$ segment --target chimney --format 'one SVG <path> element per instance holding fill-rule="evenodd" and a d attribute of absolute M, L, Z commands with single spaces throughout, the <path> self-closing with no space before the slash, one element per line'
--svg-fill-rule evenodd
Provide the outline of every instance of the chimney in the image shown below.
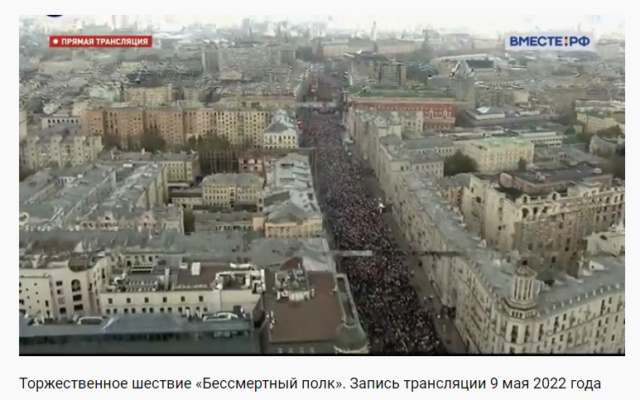
<path fill-rule="evenodd" d="M 199 262 L 193 262 L 191 266 L 191 275 L 194 276 L 199 276 L 201 272 L 201 263 Z"/>

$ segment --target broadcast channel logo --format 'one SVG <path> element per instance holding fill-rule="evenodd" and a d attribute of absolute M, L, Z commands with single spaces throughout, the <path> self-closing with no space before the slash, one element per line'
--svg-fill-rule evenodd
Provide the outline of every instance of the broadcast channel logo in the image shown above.
<path fill-rule="evenodd" d="M 580 51 L 595 51 L 595 41 L 592 35 L 583 33 L 575 34 L 576 33 L 552 34 L 547 33 L 543 34 L 510 34 L 506 36 L 506 40 L 505 47 L 506 51 L 567 51 L 571 52 Z"/>

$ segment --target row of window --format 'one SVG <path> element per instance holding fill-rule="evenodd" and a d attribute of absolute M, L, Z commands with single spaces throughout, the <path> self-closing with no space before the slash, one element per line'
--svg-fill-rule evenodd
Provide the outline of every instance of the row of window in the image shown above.
<path fill-rule="evenodd" d="M 147 313 L 152 314 L 157 312 L 162 313 L 168 313 L 170 314 L 176 312 L 179 314 L 183 314 L 190 307 L 178 307 L 174 309 L 173 307 L 144 307 L 138 308 L 133 307 L 129 308 L 125 308 L 119 309 L 117 308 L 105 309 L 105 313 L 108 315 L 127 314 L 134 314 L 138 313 L 147 314 Z M 203 307 L 201 311 L 205 313 L 209 311 L 208 307 Z M 199 311 L 200 307 L 196 307 L 196 311 Z"/>
<path fill-rule="evenodd" d="M 187 301 L 185 296 L 180 296 L 180 301 L 184 303 Z M 149 297 L 145 297 L 143 302 L 147 305 L 150 301 Z M 204 296 L 198 296 L 198 302 L 204 302 Z M 162 299 L 162 303 L 167 303 L 168 301 L 168 297 L 163 297 Z M 107 301 L 108 304 L 114 304 L 113 302 L 113 298 L 108 298 Z M 126 298 L 126 300 L 125 300 L 127 304 L 131 304 L 132 303 L 131 298 Z"/>

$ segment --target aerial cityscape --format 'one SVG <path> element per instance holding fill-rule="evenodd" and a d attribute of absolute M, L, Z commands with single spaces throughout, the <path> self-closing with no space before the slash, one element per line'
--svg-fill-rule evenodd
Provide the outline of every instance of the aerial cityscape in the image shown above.
<path fill-rule="evenodd" d="M 502 17 L 502 22 L 421 23 L 418 18 L 398 28 L 376 18 L 318 17 L 311 21 L 281 17 L 69 16 L 20 16 L 19 182 L 19 349 L 21 355 L 288 355 L 359 354 L 443 356 L 455 354 L 625 354 L 625 51 L 624 18 L 585 16 L 545 22 L 532 17 Z M 54 47 L 51 35 L 151 35 L 149 47 Z M 575 34 L 576 47 L 540 47 L 512 51 L 505 45 L 517 30 L 522 35 Z"/>

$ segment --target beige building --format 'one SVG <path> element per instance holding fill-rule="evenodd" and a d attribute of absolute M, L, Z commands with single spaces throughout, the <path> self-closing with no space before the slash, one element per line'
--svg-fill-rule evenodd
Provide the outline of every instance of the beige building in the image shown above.
<path fill-rule="evenodd" d="M 433 181 L 420 172 L 411 172 L 400 176 L 394 188 L 393 208 L 394 216 L 415 250 L 451 252 L 451 256 L 441 257 L 421 256 L 420 264 L 433 283 L 443 303 L 456 309 L 455 324 L 469 352 L 482 354 L 517 353 L 624 353 L 624 261 L 609 255 L 591 256 L 578 264 L 570 276 L 561 270 L 543 282 L 529 265 L 530 260 L 515 253 L 501 254 L 488 249 L 486 242 L 467 230 L 463 217 L 440 194 Z"/>
<path fill-rule="evenodd" d="M 245 211 L 231 212 L 220 212 L 220 213 L 205 211 L 194 211 L 195 223 L 195 232 L 202 232 L 237 231 L 263 231 L 263 226 L 262 215 L 259 213 L 253 213 Z"/>
<path fill-rule="evenodd" d="M 28 231 L 42 229 L 101 230 L 116 230 L 120 228 L 133 227 L 148 230 L 156 228 L 182 231 L 181 210 L 176 210 L 163 208 L 168 197 L 165 169 L 157 165 L 124 166 L 118 169 L 112 166 L 98 164 L 81 166 L 38 174 L 27 180 L 21 188 L 20 207 L 20 229 Z"/>
<path fill-rule="evenodd" d="M 100 309 L 99 298 L 101 291 L 105 289 L 109 282 L 113 262 L 110 257 L 97 257 L 84 253 L 74 253 L 72 247 L 57 253 L 51 249 L 57 244 L 54 240 L 49 243 L 34 243 L 26 249 L 21 249 L 19 276 L 19 307 L 20 313 L 45 318 L 64 319 L 87 315 L 100 315 Z"/>
<path fill-rule="evenodd" d="M 36 170 L 51 166 L 55 166 L 59 167 L 80 165 L 95 160 L 103 147 L 102 137 L 98 135 L 86 135 L 81 133 L 81 128 L 77 125 L 56 125 L 56 126 L 42 130 L 27 136 L 26 140 L 21 143 L 21 150 L 23 167 L 32 170 Z"/>
<path fill-rule="evenodd" d="M 582 239 L 594 232 L 605 231 L 611 226 L 623 222 L 625 217 L 625 194 L 624 182 L 618 180 L 596 168 L 585 165 L 534 171 L 514 171 L 501 174 L 498 182 L 493 182 L 476 177 L 471 178 L 469 186 L 464 189 L 461 210 L 470 229 L 480 233 L 489 246 L 504 252 L 517 250 L 522 254 L 531 254 L 537 257 L 531 264 L 541 264 L 539 270 L 553 271 L 575 258 L 583 246 Z"/>
<path fill-rule="evenodd" d="M 182 262 L 177 269 L 166 268 L 162 274 L 156 274 L 146 268 L 144 262 L 132 263 L 129 268 L 123 269 L 122 274 L 113 279 L 111 284 L 99 295 L 103 315 L 159 313 L 170 313 L 190 315 L 204 314 L 224 310 L 232 310 L 236 305 L 252 311 L 264 290 L 264 271 L 251 264 L 232 264 L 221 262 Z M 135 269 L 140 269 L 139 273 L 131 274 Z"/>
<path fill-rule="evenodd" d="M 610 128 L 618 126 L 624 135 L 625 131 L 625 127 L 624 123 L 621 123 L 610 114 L 612 113 L 603 113 L 591 111 L 580 113 L 577 114 L 577 120 L 584 124 L 585 130 L 588 133 L 594 134 L 600 131 Z"/>
<path fill-rule="evenodd" d="M 276 237 L 285 238 L 320 237 L 324 235 L 323 216 L 314 189 L 313 172 L 309 157 L 301 154 L 292 153 L 280 158 L 267 168 L 265 189 L 261 193 L 259 201 L 258 211 L 262 214 L 262 221 L 264 236 L 272 238 Z"/>
<path fill-rule="evenodd" d="M 257 147 L 261 147 L 263 132 L 271 120 L 271 113 L 267 110 L 237 107 L 232 104 L 196 108 L 188 107 L 155 107 L 151 108 L 133 107 L 123 104 L 100 108 L 94 108 L 87 111 L 87 129 L 89 133 L 119 138 L 122 146 L 126 147 L 132 143 L 136 143 L 144 132 L 150 132 L 160 134 L 169 146 L 177 146 L 184 145 L 189 139 L 214 135 L 225 138 L 232 144 L 236 145 L 249 143 Z"/>
<path fill-rule="evenodd" d="M 200 185 L 199 187 L 177 188 L 172 189 L 170 193 L 171 203 L 175 205 L 179 206 L 185 209 L 195 209 L 204 207 L 203 196 L 203 189 Z"/>
<path fill-rule="evenodd" d="M 140 84 L 134 84 L 125 88 L 124 93 L 124 101 L 136 106 L 148 106 L 152 107 L 166 105 L 170 103 L 173 99 L 173 88 L 171 84 L 164 85 L 158 84 L 147 85 L 142 83 Z"/>
<path fill-rule="evenodd" d="M 486 138 L 488 139 L 459 141 L 455 142 L 456 147 L 464 154 L 473 159 L 476 163 L 478 172 L 485 173 L 494 173 L 509 170 L 517 169 L 519 164 L 520 160 L 525 160 L 529 164 L 533 162 L 534 150 L 534 144 L 530 141 L 517 138 Z"/>
<path fill-rule="evenodd" d="M 184 125 L 184 113 L 182 109 L 177 107 L 164 107 L 160 108 L 146 108 L 144 114 L 144 126 L 145 132 L 149 132 L 161 136 L 169 147 L 184 145 L 187 138 L 185 136 L 186 133 Z"/>
<path fill-rule="evenodd" d="M 103 205 L 92 211 L 76 221 L 76 229 L 83 230 L 107 230 L 132 229 L 140 231 L 155 232 L 169 230 L 173 230 L 179 232 L 183 232 L 183 208 L 175 206 L 155 206 L 148 209 L 140 208 L 133 209 L 127 208 L 121 208 Z"/>
<path fill-rule="evenodd" d="M 122 152 L 114 149 L 109 152 L 107 160 L 104 160 L 105 163 L 122 164 L 157 164 L 163 166 L 166 172 L 168 184 L 189 184 L 195 182 L 196 178 L 200 173 L 200 161 L 198 153 L 189 153 L 185 152 L 177 153 L 150 153 L 143 150 L 140 152 Z"/>
<path fill-rule="evenodd" d="M 389 135 L 381 139 L 377 160 L 379 161 L 374 169 L 385 194 L 390 193 L 393 189 L 393 184 L 399 174 L 411 171 L 421 171 L 427 176 L 434 178 L 439 178 L 443 177 L 444 171 L 444 158 L 434 150 L 425 149 L 420 151 L 410 150 L 407 148 L 401 139 L 394 135 Z"/>
<path fill-rule="evenodd" d="M 285 111 L 281 110 L 276 112 L 270 125 L 265 128 L 263 132 L 262 143 L 262 149 L 295 149 L 299 147 L 299 131 L 296 123 L 293 119 L 289 117 Z"/>
<path fill-rule="evenodd" d="M 42 231 L 22 232 L 20 238 L 20 311 L 35 317 L 39 310 L 42 315 L 57 319 L 87 316 L 106 316 L 130 314 L 168 313 L 206 317 L 217 312 L 240 308 L 247 313 L 253 313 L 265 291 L 264 268 L 284 263 L 292 257 L 300 257 L 316 270 L 335 271 L 335 263 L 329 253 L 329 246 L 325 239 L 265 239 L 246 232 L 222 232 L 192 233 L 189 237 L 175 231 L 165 231 L 155 235 L 135 230 L 120 229 L 116 231 Z"/>
<path fill-rule="evenodd" d="M 563 143 L 563 136 L 554 131 L 547 131 L 535 129 L 531 130 L 526 130 L 514 130 L 513 132 L 517 134 L 520 139 L 531 141 L 536 147 L 561 147 Z"/>
<path fill-rule="evenodd" d="M 247 173 L 231 174 L 222 173 L 210 175 L 204 178 L 202 182 L 202 191 L 203 205 L 208 206 L 215 206 L 225 208 L 233 208 L 238 205 L 257 205 L 260 193 L 264 185 L 264 180 L 260 177 L 256 175 Z"/>
<path fill-rule="evenodd" d="M 347 121 L 350 113 L 360 110 L 394 111 L 400 113 L 415 124 L 421 120 L 422 126 L 416 126 L 417 133 L 429 129 L 444 130 L 453 128 L 455 123 L 454 102 L 453 97 L 444 92 L 426 90 L 390 89 L 353 87 L 350 91 L 349 96 L 350 105 L 347 116 Z"/>
<path fill-rule="evenodd" d="M 20 109 L 19 114 L 19 141 L 22 142 L 27 137 L 28 133 L 28 118 L 27 111 L 22 109 Z"/>
<path fill-rule="evenodd" d="M 72 110 L 61 110 L 51 115 L 45 116 L 41 120 L 41 129 L 45 129 L 54 127 L 54 126 L 62 124 L 67 125 L 84 125 L 82 119 L 78 114 L 74 114 Z"/>

